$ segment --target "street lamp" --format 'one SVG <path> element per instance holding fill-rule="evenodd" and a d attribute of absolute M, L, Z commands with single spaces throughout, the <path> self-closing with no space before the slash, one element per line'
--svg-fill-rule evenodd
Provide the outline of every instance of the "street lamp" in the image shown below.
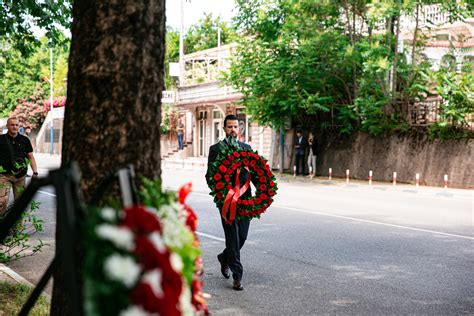
<path fill-rule="evenodd" d="M 54 145 L 53 138 L 54 134 L 53 123 L 53 94 L 54 90 L 53 69 L 53 55 L 52 40 L 50 40 L 50 92 L 50 111 L 49 116 L 50 114 L 50 154 L 54 154 Z"/>

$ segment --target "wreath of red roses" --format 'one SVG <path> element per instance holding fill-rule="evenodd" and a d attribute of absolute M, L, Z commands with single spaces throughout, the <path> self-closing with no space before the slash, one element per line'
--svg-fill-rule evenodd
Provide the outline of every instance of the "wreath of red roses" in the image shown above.
<path fill-rule="evenodd" d="M 221 211 L 221 215 L 227 224 L 231 224 L 235 218 L 260 218 L 261 214 L 264 213 L 271 204 L 278 188 L 277 186 L 276 179 L 269 166 L 267 160 L 251 149 L 232 148 L 228 149 L 221 148 L 220 152 L 216 161 L 211 165 L 209 183 L 211 190 L 210 195 L 214 196 L 214 202 Z M 251 179 L 256 188 L 255 195 L 247 198 L 240 198 L 248 190 Z M 251 174 L 246 183 L 241 184 L 239 178 L 240 172 L 248 172 Z"/>

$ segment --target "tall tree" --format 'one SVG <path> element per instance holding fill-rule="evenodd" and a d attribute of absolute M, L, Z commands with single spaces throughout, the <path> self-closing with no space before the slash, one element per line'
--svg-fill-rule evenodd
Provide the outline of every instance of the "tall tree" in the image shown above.
<path fill-rule="evenodd" d="M 9 42 L 14 48 L 19 50 L 25 56 L 30 54 L 39 43 L 38 39 L 34 36 L 33 31 L 34 27 L 45 30 L 47 37 L 56 42 L 60 39 L 61 33 L 58 29 L 59 25 L 69 30 L 70 24 L 70 13 L 72 0 L 40 1 L 19 1 L 7 0 L 5 1 L 0 1 L 1 14 L 0 15 L 0 38 L 4 41 Z"/>
<path fill-rule="evenodd" d="M 165 48 L 165 0 L 153 1 L 148 0 L 104 2 L 86 0 L 75 2 L 73 8 L 72 36 L 68 80 L 67 104 L 65 113 L 62 164 L 75 159 L 78 163 L 82 173 L 82 187 L 86 201 L 90 200 L 92 191 L 106 175 L 122 166 L 133 164 L 138 177 L 159 178 L 161 173 L 160 162 L 160 103 L 163 86 L 163 64 Z M 54 283 L 52 305 L 52 315 L 69 315 L 68 304 L 64 299 L 63 276 L 60 268 L 54 276 Z M 58 217 L 56 236 L 57 244 L 61 226 L 61 221 Z"/>

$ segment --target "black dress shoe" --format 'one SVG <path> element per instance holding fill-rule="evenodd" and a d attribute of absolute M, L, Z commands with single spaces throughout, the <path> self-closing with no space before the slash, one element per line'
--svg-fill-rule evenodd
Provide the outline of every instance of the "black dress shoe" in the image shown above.
<path fill-rule="evenodd" d="M 237 291 L 242 291 L 244 289 L 241 283 L 241 280 L 237 280 L 239 279 L 235 280 L 234 279 L 233 286 L 232 288 Z"/>
<path fill-rule="evenodd" d="M 230 277 L 230 271 L 229 266 L 225 263 L 224 262 L 222 258 L 222 254 L 216 255 L 221 267 L 221 274 L 227 279 L 231 278 Z"/>

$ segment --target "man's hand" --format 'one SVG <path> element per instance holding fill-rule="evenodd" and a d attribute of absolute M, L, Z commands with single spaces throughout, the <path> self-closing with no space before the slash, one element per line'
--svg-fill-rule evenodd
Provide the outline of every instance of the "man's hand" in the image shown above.
<path fill-rule="evenodd" d="M 39 172 L 33 172 L 32 176 L 32 180 L 37 180 L 39 176 L 38 173 Z"/>

